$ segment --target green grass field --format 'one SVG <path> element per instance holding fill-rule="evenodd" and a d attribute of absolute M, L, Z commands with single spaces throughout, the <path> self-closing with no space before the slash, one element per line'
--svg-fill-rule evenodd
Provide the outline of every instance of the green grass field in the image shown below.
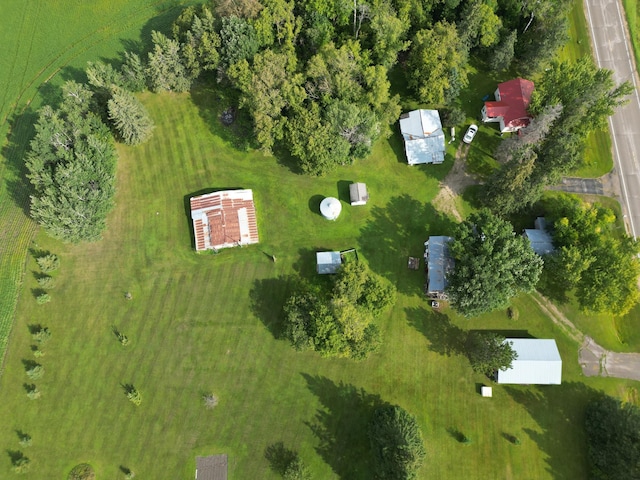
<path fill-rule="evenodd" d="M 254 154 L 238 154 L 220 135 L 214 109 L 200 110 L 187 95 L 146 95 L 142 98 L 158 124 L 152 141 L 138 148 L 120 148 L 117 204 L 102 242 L 68 247 L 39 234 L 33 246 L 57 253 L 63 259 L 50 305 L 38 306 L 33 298 L 35 262 L 30 258 L 4 375 L 0 380 L 0 403 L 13 414 L 0 428 L 0 444 L 8 451 L 20 450 L 16 429 L 31 434 L 34 445 L 24 450 L 40 478 L 62 478 L 76 463 L 91 462 L 101 478 L 117 478 L 121 464 L 148 478 L 191 478 L 195 455 L 229 453 L 231 478 L 276 478 L 264 456 L 265 447 L 279 441 L 298 450 L 318 478 L 371 479 L 371 475 L 365 424 L 372 407 L 381 401 L 397 403 L 416 415 L 425 434 L 428 456 L 420 478 L 583 478 L 586 474 L 579 412 L 596 387 L 616 393 L 632 387 L 611 379 L 582 379 L 576 359 L 577 346 L 564 339 L 527 296 L 516 300 L 521 318 L 515 323 L 502 312 L 472 320 L 461 319 L 449 311 L 433 313 L 421 294 L 424 274 L 406 269 L 407 255 L 421 256 L 426 235 L 447 233 L 453 224 L 429 205 L 447 168 L 409 167 L 398 158 L 395 140 L 379 142 L 371 159 L 321 179 L 298 176 L 272 158 Z M 380 321 L 386 342 L 381 352 L 364 362 L 323 359 L 312 353 L 297 353 L 276 337 L 281 306 L 295 275 L 313 275 L 315 249 L 356 247 L 374 270 L 399 286 L 399 303 Z M 492 329 L 557 338 L 565 362 L 564 385 L 556 388 L 496 387 L 493 400 L 481 399 L 476 389 L 485 379 L 472 373 L 457 344 L 460 329 Z M 259 214 L 261 244 L 214 255 L 194 254 L 185 199 L 204 188 L 253 188 Z M 326 222 L 315 210 L 321 195 L 344 195 L 344 181 L 366 181 L 373 200 L 365 207 L 347 207 L 335 223 Z M 40 361 L 47 373 L 37 383 L 43 394 L 40 400 L 28 401 L 23 385 L 27 382 L 24 361 L 31 359 L 29 325 L 49 326 L 53 334 Z M 126 401 L 122 385 L 133 382 L 144 398 L 139 408 Z M 221 399 L 215 410 L 205 410 L 200 397 L 212 391 Z M 111 330 L 115 327 L 130 337 L 130 346 L 122 347 Z M 465 447 L 454 439 L 456 429 L 469 435 L 474 443 Z M 0 465 L 0 476 L 13 479 L 8 455 Z M 515 447 L 503 435 L 518 434 L 523 444 Z M 201 92 L 197 98 L 215 106 L 214 99 Z M 265 253 L 277 256 L 275 264 Z"/>
<path fill-rule="evenodd" d="M 381 401 L 396 403 L 416 415 L 424 434 L 428 454 L 419 478 L 500 478 L 573 479 L 586 477 L 585 446 L 581 426 L 583 406 L 598 388 L 631 400 L 639 398 L 633 382 L 582 377 L 577 360 L 577 346 L 566 339 L 527 295 L 515 300 L 520 320 L 509 320 L 504 311 L 467 321 L 448 309 L 436 314 L 422 297 L 423 273 L 406 269 L 407 256 L 422 256 L 426 236 L 451 232 L 452 220 L 438 213 L 429 203 L 451 165 L 407 167 L 398 135 L 377 143 L 372 158 L 319 179 L 298 176 L 275 158 L 234 150 L 235 138 L 217 122 L 217 114 L 227 105 L 204 87 L 189 95 L 142 95 L 157 125 L 153 140 L 138 148 L 119 147 L 117 204 L 102 242 L 76 246 L 64 245 L 37 231 L 25 214 L 27 192 L 20 163 L 32 130 L 33 110 L 56 90 L 48 84 L 77 76 L 87 60 L 112 57 L 131 42 L 140 42 L 152 28 L 166 26 L 183 2 L 43 2 L 24 3 L 13 0 L 0 6 L 5 46 L 0 62 L 2 131 L 10 136 L 2 152 L 0 290 L 0 351 L 13 319 L 13 330 L 0 381 L 0 404 L 6 414 L 0 424 L 0 478 L 21 478 L 11 471 L 11 455 L 18 450 L 31 459 L 29 478 L 64 479 L 74 464 L 90 462 L 100 478 L 124 478 L 121 467 L 131 468 L 139 478 L 193 478 L 196 455 L 229 453 L 230 479 L 278 478 L 263 455 L 266 447 L 279 441 L 298 450 L 317 478 L 372 479 L 365 425 L 373 407 Z M 379 320 L 385 341 L 382 351 L 361 363 L 295 352 L 277 336 L 282 303 L 298 276 L 314 276 L 314 251 L 355 247 L 372 269 L 398 285 L 398 303 Z M 460 329 L 485 329 L 557 339 L 565 363 L 562 387 L 495 387 L 493 399 L 481 399 L 477 387 L 487 379 L 474 374 L 459 350 Z M 209 188 L 253 188 L 262 243 L 213 255 L 193 253 L 187 198 Z M 41 306 L 34 299 L 36 265 L 27 248 L 50 250 L 62 258 L 52 302 Z M 316 212 L 321 197 L 333 194 L 344 201 L 350 181 L 366 181 L 372 198 L 366 207 L 345 207 L 337 222 L 327 222 Z M 46 325 L 54 334 L 38 360 L 47 371 L 37 383 L 43 397 L 32 402 L 26 395 L 25 361 L 34 360 L 29 326 Z M 121 385 L 132 382 L 144 397 L 140 408 L 128 403 Z M 213 391 L 220 405 L 207 411 L 200 397 Z M 31 447 L 20 447 L 17 430 L 31 434 Z M 123 348 L 113 333 L 114 327 L 128 336 L 131 344 Z M 473 442 L 465 446 L 455 439 L 456 430 L 467 434 Z M 486 168 L 487 152 L 477 152 L 477 168 Z M 523 444 L 513 446 L 505 436 L 517 435 Z M 633 323 L 619 325 L 619 330 L 633 332 Z"/>
<path fill-rule="evenodd" d="M 640 57 L 640 31 L 638 25 L 639 15 L 638 8 L 639 0 L 623 0 L 622 3 L 631 39 L 635 59 L 636 65 L 639 63 Z"/>

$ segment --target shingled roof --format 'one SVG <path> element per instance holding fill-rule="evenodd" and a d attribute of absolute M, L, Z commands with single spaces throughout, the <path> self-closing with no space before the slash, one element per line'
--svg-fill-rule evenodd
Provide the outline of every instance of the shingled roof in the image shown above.
<path fill-rule="evenodd" d="M 196 457 L 196 474 L 195 476 L 196 480 L 227 480 L 228 460 L 226 453 L 221 455 L 219 455 L 204 457 Z"/>
<path fill-rule="evenodd" d="M 259 243 L 256 216 L 252 190 L 234 190 L 220 191 L 190 198 L 191 216 L 193 222 L 196 251 L 202 251 L 209 249 L 218 249 L 250 244 Z"/>
<path fill-rule="evenodd" d="M 500 125 L 501 131 L 515 131 L 528 125 L 531 120 L 528 110 L 532 93 L 534 89 L 534 83 L 528 80 L 520 78 L 516 78 L 499 84 L 495 94 L 497 101 L 486 101 L 482 112 L 483 122 L 492 121 L 500 121 Z"/>

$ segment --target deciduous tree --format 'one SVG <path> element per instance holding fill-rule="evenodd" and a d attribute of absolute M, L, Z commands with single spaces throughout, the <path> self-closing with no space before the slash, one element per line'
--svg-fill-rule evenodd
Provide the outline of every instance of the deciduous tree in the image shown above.
<path fill-rule="evenodd" d="M 510 223 L 492 214 L 487 209 L 471 215 L 468 220 L 459 225 L 450 244 L 451 254 L 455 260 L 455 266 L 448 278 L 447 292 L 454 307 L 464 316 L 474 316 L 500 308 L 506 308 L 510 299 L 522 291 L 528 292 L 534 289 L 542 269 L 542 259 L 534 253 L 527 239 L 515 233 Z"/>
<path fill-rule="evenodd" d="M 466 344 L 466 352 L 472 367 L 475 372 L 490 376 L 495 372 L 499 370 L 504 371 L 511 368 L 513 361 L 517 358 L 517 354 L 512 347 L 512 343 L 506 341 L 504 337 L 494 333 L 488 332 L 483 332 L 473 331 L 468 334 Z"/>

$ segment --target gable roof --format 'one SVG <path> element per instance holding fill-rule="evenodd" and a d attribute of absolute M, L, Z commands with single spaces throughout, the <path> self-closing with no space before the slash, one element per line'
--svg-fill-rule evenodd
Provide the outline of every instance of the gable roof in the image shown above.
<path fill-rule="evenodd" d="M 353 183 L 349 185 L 350 195 L 350 201 L 351 205 L 355 206 L 360 205 L 365 205 L 369 199 L 369 196 L 367 191 L 366 184 L 362 183 Z"/>
<path fill-rule="evenodd" d="M 332 251 L 328 252 L 316 252 L 317 262 L 317 270 L 318 274 L 333 274 L 337 272 L 340 267 L 342 262 L 341 253 L 337 251 Z"/>
<path fill-rule="evenodd" d="M 405 149 L 407 160 L 410 165 L 427 163 L 441 163 L 444 161 L 445 143 L 445 139 L 438 110 L 428 110 L 423 109 L 411 111 L 400 116 L 400 128 L 405 144 Z"/>
<path fill-rule="evenodd" d="M 561 384 L 562 370 L 562 361 L 556 343 L 554 339 L 533 339 L 507 338 L 504 342 L 511 342 L 513 350 L 518 354 L 517 359 L 513 361 L 511 368 L 505 371 L 498 370 L 497 382 L 503 384 Z"/>
<path fill-rule="evenodd" d="M 529 124 L 531 118 L 528 113 L 528 108 L 534 88 L 534 84 L 532 81 L 520 78 L 516 78 L 499 84 L 497 91 L 500 97 L 493 101 L 489 101 L 485 102 L 486 113 L 488 117 L 503 117 L 504 127 L 511 128 L 516 128 L 523 127 Z"/>
<path fill-rule="evenodd" d="M 196 251 L 225 248 L 248 244 L 259 243 L 257 223 L 252 190 L 230 190 L 215 192 L 190 198 L 190 202 L 196 246 Z"/>
<path fill-rule="evenodd" d="M 196 471 L 195 480 L 227 480 L 228 462 L 227 454 L 223 454 L 219 455 L 204 457 L 196 457 Z"/>
<path fill-rule="evenodd" d="M 435 292 L 444 292 L 447 285 L 446 275 L 454 267 L 454 260 L 450 255 L 448 243 L 452 241 L 452 237 L 444 236 L 430 236 L 428 240 L 425 244 L 425 256 L 427 265 L 427 269 L 428 293 Z"/>
<path fill-rule="evenodd" d="M 553 241 L 551 236 L 546 229 L 546 222 L 544 217 L 539 217 L 534 221 L 535 229 L 524 229 L 524 235 L 529 241 L 532 248 L 536 254 L 541 255 L 549 254 L 554 251 Z"/>

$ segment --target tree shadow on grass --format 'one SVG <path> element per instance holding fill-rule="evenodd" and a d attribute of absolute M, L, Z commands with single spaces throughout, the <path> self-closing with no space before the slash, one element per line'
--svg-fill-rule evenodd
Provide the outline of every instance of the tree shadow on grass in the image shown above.
<path fill-rule="evenodd" d="M 429 350 L 439 354 L 447 356 L 458 355 L 466 355 L 465 345 L 468 333 L 464 330 L 451 323 L 448 316 L 439 312 L 422 307 L 416 307 L 414 308 L 406 308 L 405 311 L 408 323 L 417 330 L 424 335 L 429 342 Z"/>
<path fill-rule="evenodd" d="M 281 441 L 268 446 L 265 450 L 265 458 L 269 461 L 270 467 L 273 471 L 279 475 L 284 476 L 287 468 L 298 456 L 295 451 L 285 447 L 283 442 Z"/>
<path fill-rule="evenodd" d="M 10 121 L 10 132 L 8 136 L 7 141 L 2 149 L 2 155 L 6 160 L 7 171 L 4 176 L 5 183 L 10 197 L 15 204 L 22 209 L 25 215 L 29 216 L 30 210 L 30 195 L 33 194 L 33 189 L 27 178 L 27 169 L 25 163 L 25 155 L 29 148 L 29 144 L 35 133 L 34 125 L 37 119 L 37 113 L 31 107 L 27 107 L 23 112 L 14 115 Z"/>
<path fill-rule="evenodd" d="M 311 392 L 317 396 L 322 406 L 308 425 L 321 444 L 315 449 L 331 467 L 338 477 L 347 480 L 369 480 L 376 477 L 371 463 L 370 443 L 367 433 L 374 410 L 384 404 L 378 395 L 369 394 L 363 389 L 350 384 L 336 383 L 326 377 L 310 375 L 302 373 Z"/>
<path fill-rule="evenodd" d="M 372 207 L 369 222 L 362 228 L 359 242 L 372 270 L 396 284 L 400 293 L 411 295 L 422 295 L 425 278 L 423 272 L 407 270 L 408 256 L 422 258 L 424 254 L 424 243 L 430 235 L 451 235 L 455 227 L 454 222 L 436 210 L 429 204 L 421 202 L 406 194 L 392 198 L 384 207 Z"/>
<path fill-rule="evenodd" d="M 250 304 L 253 314 L 260 320 L 276 339 L 283 338 L 284 329 L 283 318 L 283 306 L 287 299 L 291 293 L 292 287 L 295 283 L 295 278 L 288 276 L 282 276 L 275 278 L 270 278 L 254 280 L 252 287 L 249 293 L 250 300 Z"/>
<path fill-rule="evenodd" d="M 538 424 L 539 429 L 524 428 L 523 430 L 538 446 L 546 455 L 547 470 L 552 478 L 559 480 L 573 480 L 577 478 L 588 478 L 586 437 L 584 430 L 584 415 L 587 404 L 601 396 L 602 392 L 593 389 L 580 382 L 566 382 L 561 385 L 537 386 L 504 386 L 505 391 L 517 402 L 521 404 Z"/>

